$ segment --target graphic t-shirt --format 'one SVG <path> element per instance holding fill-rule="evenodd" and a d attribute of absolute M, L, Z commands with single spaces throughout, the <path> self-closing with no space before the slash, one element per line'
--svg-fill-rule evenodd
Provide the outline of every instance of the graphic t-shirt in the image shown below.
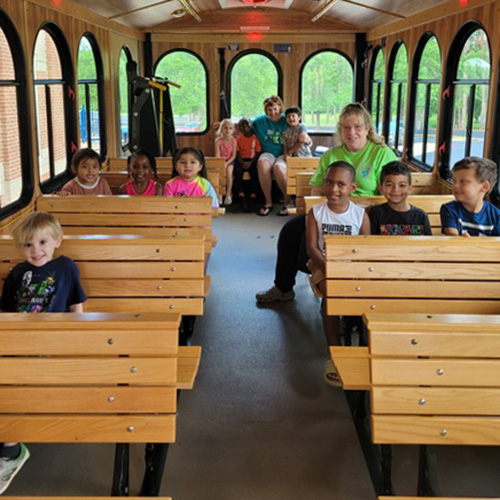
<path fill-rule="evenodd" d="M 191 197 L 202 196 L 212 197 L 212 208 L 218 208 L 219 206 L 216 192 L 211 183 L 206 179 L 198 175 L 193 181 L 186 181 L 177 176 L 168 181 L 165 185 L 164 191 L 164 195 L 169 196 L 187 196 Z"/>
<path fill-rule="evenodd" d="M 26 262 L 18 264 L 8 275 L 5 281 L 0 302 L 0 308 L 7 312 L 68 312 L 70 306 L 86 301 L 86 296 L 81 286 L 79 271 L 76 265 L 69 257 L 60 256 L 40 267 L 36 267 Z"/>
<path fill-rule="evenodd" d="M 266 153 L 270 153 L 276 158 L 283 154 L 283 144 L 282 133 L 288 126 L 284 115 L 276 122 L 274 122 L 265 115 L 261 115 L 252 122 L 252 127 L 260 142 L 261 143 L 262 151 Z"/>
<path fill-rule="evenodd" d="M 296 143 L 301 133 L 305 133 L 307 132 L 305 127 L 302 123 L 293 128 L 288 128 L 282 133 L 283 138 L 288 150 L 290 150 Z M 300 148 L 290 156 L 297 157 L 311 157 L 312 155 L 310 147 L 306 144 L 302 144 Z"/>
<path fill-rule="evenodd" d="M 376 235 L 432 235 L 429 218 L 425 211 L 412 205 L 409 211 L 403 212 L 395 211 L 386 203 L 371 207 L 369 214 L 371 229 L 371 234 Z"/>
<path fill-rule="evenodd" d="M 440 212 L 442 229 L 447 228 L 456 228 L 461 236 L 465 231 L 471 236 L 500 236 L 500 209 L 488 202 L 484 201 L 483 207 L 479 213 L 474 213 L 469 211 L 459 202 L 455 200 L 441 206 Z"/>

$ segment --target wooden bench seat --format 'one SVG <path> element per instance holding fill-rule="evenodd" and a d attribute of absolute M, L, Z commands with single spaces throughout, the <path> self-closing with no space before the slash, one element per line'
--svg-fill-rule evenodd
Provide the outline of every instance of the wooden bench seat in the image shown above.
<path fill-rule="evenodd" d="M 209 277 L 205 277 L 204 266 L 205 243 L 203 238 L 158 238 L 134 235 L 127 236 L 65 236 L 63 242 L 56 255 L 63 254 L 73 259 L 76 263 L 80 271 L 82 285 L 88 298 L 84 305 L 84 310 L 91 312 L 177 312 L 184 315 L 202 315 Z M 19 252 L 9 237 L 3 236 L 0 240 L 0 251 L 3 259 L 0 265 L 0 276 L 2 283 L 10 268 L 21 260 Z"/>
<path fill-rule="evenodd" d="M 326 236 L 327 315 L 359 316 L 372 312 L 475 314 L 496 314 L 500 312 L 500 288 L 497 283 L 500 272 L 500 237 L 481 238 L 480 245 L 477 238 L 468 238 L 436 236 Z"/>
<path fill-rule="evenodd" d="M 441 229 L 440 210 L 442 205 L 454 200 L 453 195 L 413 195 L 408 197 L 408 203 L 425 211 L 428 215 L 433 234 L 437 235 L 441 234 Z M 363 207 L 369 212 L 370 208 L 386 202 L 386 200 L 383 196 L 365 197 L 356 197 L 352 196 L 350 200 Z M 327 198 L 318 196 L 306 196 L 304 199 L 305 213 L 308 213 L 311 208 L 315 205 L 324 202 Z"/>
<path fill-rule="evenodd" d="M 287 160 L 287 185 L 286 194 L 291 195 L 297 195 L 297 174 L 310 174 L 309 179 L 315 171 L 319 164 L 320 157 L 307 157 L 303 158 L 297 157 L 289 157 Z"/>
<path fill-rule="evenodd" d="M 212 234 L 212 199 L 207 197 L 191 197 L 187 198 L 122 196 L 94 196 L 89 201 L 89 196 L 65 196 L 45 195 L 36 199 L 36 210 L 52 213 L 60 223 L 66 234 L 80 235 L 84 234 L 91 235 L 100 234 L 115 235 L 132 234 L 162 237 L 182 237 L 189 236 L 204 237 L 206 245 L 205 251 L 208 255 L 218 239 Z"/>
<path fill-rule="evenodd" d="M 179 314 L 169 313 L 136 314 L 132 313 L 106 314 L 49 313 L 45 314 L 5 313 L 0 316 L 0 442 L 71 443 L 118 443 L 114 483 L 122 491 L 128 491 L 128 459 L 121 461 L 118 451 L 130 443 L 174 443 L 176 434 L 177 390 L 192 388 L 198 369 L 201 353 L 201 347 L 178 347 Z"/>

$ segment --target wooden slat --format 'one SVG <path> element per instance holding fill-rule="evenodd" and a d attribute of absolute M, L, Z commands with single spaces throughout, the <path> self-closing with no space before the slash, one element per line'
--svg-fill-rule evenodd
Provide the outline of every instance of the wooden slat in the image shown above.
<path fill-rule="evenodd" d="M 182 279 L 165 280 L 159 279 L 153 280 L 131 279 L 122 279 L 118 280 L 108 279 L 94 279 L 90 280 L 86 279 L 81 280 L 82 286 L 88 298 L 105 297 L 109 298 L 116 297 L 200 297 L 204 296 L 204 280 L 202 279 L 180 280 Z"/>
<path fill-rule="evenodd" d="M 177 312 L 184 315 L 203 315 L 203 298 L 167 298 L 163 299 L 151 298 L 90 298 L 84 304 L 84 311 L 89 312 L 113 312 L 134 311 L 138 313 L 167 312 Z"/>
<path fill-rule="evenodd" d="M 425 416 L 397 416 L 377 415 L 372 417 L 372 439 L 375 444 L 418 444 L 441 445 L 485 445 L 496 446 L 500 445 L 500 418 L 494 417 L 447 417 Z M 445 435 L 440 435 L 443 430 L 447 431 Z"/>
<path fill-rule="evenodd" d="M 178 389 L 192 389 L 194 385 L 194 381 L 198 372 L 199 365 L 201 357 L 201 346 L 181 346 L 179 348 L 177 374 L 177 383 L 176 385 Z"/>
<path fill-rule="evenodd" d="M 175 415 L 136 415 L 116 416 L 112 415 L 80 416 L 50 415 L 52 416 L 0 415 L 0 441 L 5 442 L 10 440 L 20 442 L 55 443 L 70 443 L 74 442 L 95 443 L 145 443 L 149 442 L 162 443 L 170 443 L 175 441 Z"/>
<path fill-rule="evenodd" d="M 372 414 L 435 415 L 467 415 L 500 416 L 500 388 L 469 388 L 457 387 L 453 388 L 445 387 L 400 387 L 378 386 L 372 388 Z"/>
<path fill-rule="evenodd" d="M 330 355 L 337 369 L 344 390 L 370 390 L 370 372 L 369 365 L 368 348 L 360 347 L 348 347 L 330 346 Z"/>
<path fill-rule="evenodd" d="M 203 227 L 211 225 L 211 215 L 196 214 L 194 209 L 187 214 L 157 214 L 153 213 L 148 215 L 135 213 L 131 214 L 98 213 L 94 214 L 76 213 L 60 213 L 54 214 L 55 217 L 63 227 L 70 226 L 84 226 L 123 227 L 122 233 L 127 234 L 126 230 L 131 231 L 133 227 L 139 226 L 140 227 Z"/>
<path fill-rule="evenodd" d="M 175 413 L 176 409 L 178 381 L 175 387 L 122 386 L 74 387 L 38 387 L 4 386 L 0 387 L 0 395 L 3 413 L 57 413 L 61 414 L 88 413 Z M 184 383 L 183 388 L 193 388 Z"/>

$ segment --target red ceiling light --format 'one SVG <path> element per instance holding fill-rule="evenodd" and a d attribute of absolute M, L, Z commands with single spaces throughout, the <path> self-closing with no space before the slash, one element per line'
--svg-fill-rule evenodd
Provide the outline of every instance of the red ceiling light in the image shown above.
<path fill-rule="evenodd" d="M 460 4 L 464 7 L 467 6 L 469 0 L 460 0 Z"/>
<path fill-rule="evenodd" d="M 250 41 L 254 42 L 259 41 L 262 37 L 262 33 L 256 32 L 252 32 L 247 34 L 247 37 Z"/>
<path fill-rule="evenodd" d="M 252 5 L 256 5 L 268 2 L 270 0 L 242 0 L 244 3 Z"/>

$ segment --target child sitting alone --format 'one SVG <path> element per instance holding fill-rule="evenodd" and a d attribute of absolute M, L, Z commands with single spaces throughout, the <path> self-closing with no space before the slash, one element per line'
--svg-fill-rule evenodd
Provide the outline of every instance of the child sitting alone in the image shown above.
<path fill-rule="evenodd" d="M 386 203 L 372 207 L 369 213 L 371 228 L 371 234 L 376 235 L 432 235 L 429 217 L 425 211 L 409 204 L 407 199 L 412 190 L 411 171 L 407 165 L 399 161 L 394 161 L 385 165 L 382 170 L 380 179 L 379 190 L 386 199 Z"/>
<path fill-rule="evenodd" d="M 440 211 L 442 231 L 445 235 L 454 236 L 500 236 L 500 209 L 483 199 L 491 191 L 496 184 L 498 176 L 498 167 L 492 160 L 476 157 L 467 157 L 455 164 L 453 168 L 453 194 L 456 200 L 443 205 Z"/>
<path fill-rule="evenodd" d="M 82 312 L 86 297 L 81 286 L 78 268 L 72 260 L 62 255 L 54 258 L 55 250 L 61 245 L 63 234 L 60 224 L 51 214 L 43 212 L 32 212 L 13 229 L 12 236 L 16 245 L 25 261 L 17 265 L 10 271 L 5 280 L 0 300 L 0 312 Z M 29 449 L 22 443 L 8 442 L 0 444 L 0 495 L 6 490 L 16 475 L 30 456 Z"/>
<path fill-rule="evenodd" d="M 236 157 L 237 147 L 236 139 L 233 134 L 235 130 L 232 121 L 228 118 L 221 121 L 217 134 L 218 136 L 215 140 L 215 156 L 225 159 L 226 177 L 226 183 L 227 193 L 224 201 L 224 205 L 228 206 L 232 204 L 233 175 L 234 175 L 234 165 Z"/>
<path fill-rule="evenodd" d="M 284 145 L 284 153 L 285 157 L 291 156 L 294 157 L 311 157 L 312 155 L 310 147 L 312 145 L 312 141 L 306 130 L 305 126 L 301 122 L 302 117 L 300 108 L 296 107 L 290 107 L 285 110 L 285 116 L 288 128 L 283 131 L 282 134 Z"/>
<path fill-rule="evenodd" d="M 101 159 L 97 152 L 89 148 L 85 148 L 76 152 L 73 156 L 71 166 L 73 172 L 77 177 L 67 182 L 57 194 L 64 196 L 67 195 L 111 195 L 112 192 L 107 181 L 100 177 L 100 171 L 102 167 Z"/>

